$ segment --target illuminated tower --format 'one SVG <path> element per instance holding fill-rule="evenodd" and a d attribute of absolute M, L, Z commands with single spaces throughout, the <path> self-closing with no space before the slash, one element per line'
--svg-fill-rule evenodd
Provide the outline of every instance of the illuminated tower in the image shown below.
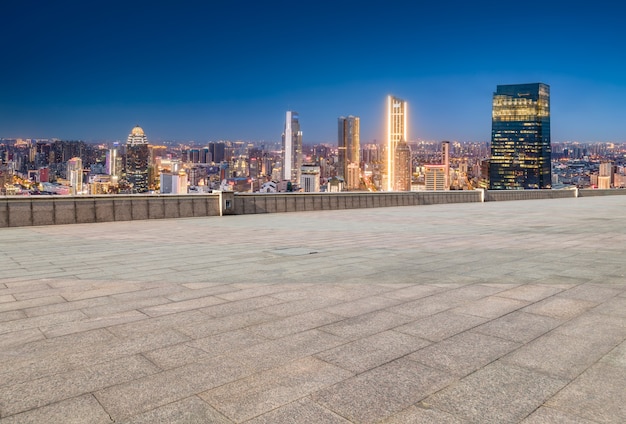
<path fill-rule="evenodd" d="M 285 127 L 282 139 L 283 143 L 283 179 L 298 184 L 300 183 L 302 162 L 302 131 L 300 130 L 299 117 L 298 112 L 287 111 L 286 116 Z"/>
<path fill-rule="evenodd" d="M 70 193 L 74 195 L 82 193 L 83 173 L 82 160 L 78 157 L 74 157 L 67 162 L 67 179 L 69 180 L 70 188 Z"/>
<path fill-rule="evenodd" d="M 358 179 L 348 179 L 348 169 L 350 164 L 360 165 L 360 118 L 350 115 L 349 117 L 338 117 L 338 156 L 340 169 L 339 170 L 340 175 L 347 183 L 347 189 L 359 189 Z"/>
<path fill-rule="evenodd" d="M 132 129 L 127 139 L 126 152 L 126 178 L 132 185 L 132 192 L 142 193 L 148 191 L 148 171 L 149 153 L 147 137 L 141 127 L 137 126 Z"/>
<path fill-rule="evenodd" d="M 550 89 L 548 85 L 540 83 L 513 85 L 498 85 L 493 97 L 491 153 L 489 169 L 490 189 L 551 189 L 550 105 Z"/>
<path fill-rule="evenodd" d="M 444 173 L 445 171 L 444 180 L 444 189 L 449 191 L 450 187 L 450 167 L 449 162 L 450 142 L 448 141 L 442 141 L 442 163 L 445 168 Z"/>
<path fill-rule="evenodd" d="M 386 163 L 387 181 L 387 191 L 393 191 L 397 181 L 394 172 L 394 159 L 396 147 L 399 142 L 408 140 L 407 121 L 407 102 L 393 96 L 389 95 L 387 99 L 387 159 Z"/>

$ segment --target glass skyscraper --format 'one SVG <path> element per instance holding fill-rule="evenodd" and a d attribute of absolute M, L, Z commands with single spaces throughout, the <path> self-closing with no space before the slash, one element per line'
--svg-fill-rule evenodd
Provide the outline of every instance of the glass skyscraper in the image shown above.
<path fill-rule="evenodd" d="M 547 84 L 539 83 L 530 84 L 498 85 L 493 97 L 491 152 L 489 171 L 489 189 L 551 189 L 550 105 L 550 89 Z"/>
<path fill-rule="evenodd" d="M 387 191 L 391 191 L 396 190 L 397 178 L 394 174 L 395 169 L 394 162 L 396 147 L 400 141 L 408 142 L 407 113 L 407 102 L 399 98 L 389 95 L 387 98 L 387 159 L 386 163 L 387 185 Z"/>
<path fill-rule="evenodd" d="M 286 112 L 285 128 L 283 134 L 283 179 L 296 184 L 300 184 L 302 161 L 302 132 L 300 129 L 299 116 L 297 112 L 291 111 Z"/>
<path fill-rule="evenodd" d="M 346 182 L 347 189 L 358 189 L 358 179 L 354 180 L 348 179 L 348 168 L 350 164 L 360 165 L 360 117 L 351 116 L 338 118 L 338 149 L 339 171 L 340 175 Z M 356 182 L 356 184 L 351 183 Z"/>
<path fill-rule="evenodd" d="M 132 185 L 132 192 L 139 193 L 147 192 L 149 188 L 148 173 L 149 156 L 148 141 L 142 127 L 136 126 L 132 130 L 128 137 L 126 147 L 126 164 L 125 168 L 127 181 Z"/>

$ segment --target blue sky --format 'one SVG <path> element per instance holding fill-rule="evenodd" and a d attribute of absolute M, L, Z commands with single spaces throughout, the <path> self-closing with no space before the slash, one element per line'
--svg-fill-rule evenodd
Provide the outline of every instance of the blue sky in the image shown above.
<path fill-rule="evenodd" d="M 58 138 L 92 140 L 124 140 L 134 124 L 142 125 L 151 141 L 168 140 L 280 140 L 286 109 L 299 111 L 305 143 L 336 142 L 336 117 L 351 114 L 361 117 L 361 143 L 382 139 L 384 132 L 384 99 L 390 93 L 409 101 L 411 139 L 474 141 L 490 139 L 492 94 L 498 84 L 541 82 L 551 85 L 552 141 L 626 141 L 626 72 L 624 6 L 598 1 L 583 7 L 571 2 L 529 0 L 524 2 L 483 1 L 467 2 L 446 1 L 430 2 L 397 0 L 393 2 L 335 1 L 179 1 L 168 4 L 146 1 L 69 1 L 45 2 L 25 0 L 4 2 L 0 8 L 0 137 Z"/>

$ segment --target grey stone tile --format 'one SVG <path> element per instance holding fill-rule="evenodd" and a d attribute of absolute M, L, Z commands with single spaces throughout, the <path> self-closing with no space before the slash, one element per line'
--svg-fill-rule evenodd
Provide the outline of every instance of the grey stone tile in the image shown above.
<path fill-rule="evenodd" d="M 90 308 L 95 308 L 110 304 L 114 301 L 108 297 L 102 297 L 98 298 L 88 299 L 78 301 L 58 303 L 24 309 L 24 312 L 30 317 L 34 317 L 75 310 L 82 310 L 86 315 L 91 316 L 88 312 Z"/>
<path fill-rule="evenodd" d="M 454 379 L 449 375 L 429 368 L 415 362 L 403 358 L 392 362 L 340 382 L 333 386 L 314 393 L 312 397 L 316 402 L 353 422 L 364 423 L 373 423 L 389 417 L 399 412 L 449 384 Z"/>
<path fill-rule="evenodd" d="M 245 366 L 261 371 L 276 367 L 291 361 L 318 353 L 335 347 L 342 344 L 347 343 L 345 339 L 317 330 L 310 330 L 303 332 L 287 336 L 283 338 L 259 344 L 245 348 L 237 352 L 233 352 L 230 356 L 237 360 Z"/>
<path fill-rule="evenodd" d="M 426 284 L 415 284 L 410 286 L 391 291 L 386 292 L 383 296 L 394 299 L 407 301 L 408 300 L 413 300 L 426 297 L 445 290 L 444 288 L 438 286 Z"/>
<path fill-rule="evenodd" d="M 10 348 L 23 345 L 34 341 L 41 340 L 45 338 L 44 334 L 37 328 L 29 329 L 2 334 L 0 334 L 0 349 L 4 350 Z"/>
<path fill-rule="evenodd" d="M 626 421 L 626 373 L 622 367 L 614 367 L 605 363 L 598 363 L 587 370 L 570 384 L 548 401 L 547 405 L 587 419 L 594 422 L 607 423 L 622 423 Z"/>
<path fill-rule="evenodd" d="M 87 317 L 82 311 L 68 311 L 66 312 L 62 312 L 45 315 L 44 316 L 32 317 L 0 323 L 0 334 L 3 334 L 15 331 L 30 329 L 51 325 L 64 323 L 68 322 L 79 321 Z"/>
<path fill-rule="evenodd" d="M 411 320 L 410 318 L 402 315 L 386 311 L 377 311 L 345 319 L 341 321 L 321 327 L 319 329 L 332 334 L 348 339 L 356 339 L 365 337 L 379 332 L 397 327 Z"/>
<path fill-rule="evenodd" d="M 59 401 L 95 391 L 104 387 L 139 378 L 159 371 L 156 367 L 144 358 L 137 356 L 132 356 L 75 370 L 14 385 L 0 387 L 0 416 L 10 415 L 51 404 Z"/>
<path fill-rule="evenodd" d="M 200 349 L 184 344 L 178 344 L 170 346 L 157 349 L 144 353 L 145 357 L 162 369 L 165 370 L 178 367 L 210 358 L 210 355 Z"/>
<path fill-rule="evenodd" d="M 605 286 L 594 284 L 583 284 L 564 291 L 557 296 L 561 297 L 582 300 L 586 301 L 600 303 L 608 300 L 616 296 L 623 291 L 621 289 Z"/>
<path fill-rule="evenodd" d="M 563 320 L 567 320 L 579 315 L 591 308 L 597 306 L 596 302 L 558 297 L 554 296 L 530 305 L 522 309 L 522 311 L 547 316 Z"/>
<path fill-rule="evenodd" d="M 3 294 L 5 295 L 0 295 L 0 303 L 14 302 L 16 299 L 13 295 L 9 294 Z"/>
<path fill-rule="evenodd" d="M 423 402 L 435 408 L 449 413 L 467 422 L 485 424 L 492 423 L 496 424 L 517 423 L 542 405 L 544 401 L 566 385 L 565 381 L 527 370 L 498 363 L 493 363 L 463 379 L 458 384 L 450 386 L 428 398 Z"/>
<path fill-rule="evenodd" d="M 88 317 L 100 317 L 139 309 L 169 303 L 170 301 L 163 297 L 150 297 L 148 298 L 140 298 L 122 302 L 118 301 L 112 301 L 106 304 L 85 307 L 81 309 Z M 95 298 L 99 300 L 103 298 Z"/>
<path fill-rule="evenodd" d="M 615 316 L 626 317 L 626 297 L 614 297 L 604 302 L 591 310 L 592 312 L 601 314 L 606 315 Z"/>
<path fill-rule="evenodd" d="M 21 310 L 14 310 L 16 311 L 12 311 L 4 312 L 0 313 L 0 323 L 21 319 L 26 317 L 25 311 Z"/>
<path fill-rule="evenodd" d="M 228 424 L 232 422 L 225 417 L 205 402 L 195 396 L 187 398 L 132 417 L 121 422 L 124 424 L 152 424 L 156 423 L 179 424 Z"/>
<path fill-rule="evenodd" d="M 213 318 L 205 315 L 205 319 L 188 324 L 182 323 L 176 326 L 178 330 L 194 339 L 202 338 L 221 333 L 251 326 L 257 324 L 274 320 L 277 317 L 255 310 L 252 311 Z"/>
<path fill-rule="evenodd" d="M 417 319 L 427 317 L 453 308 L 463 303 L 461 301 L 451 298 L 447 298 L 443 296 L 431 296 L 429 297 L 423 298 L 408 302 L 399 305 L 386 308 L 387 311 L 406 315 Z"/>
<path fill-rule="evenodd" d="M 548 332 L 558 326 L 562 321 L 545 316 L 516 311 L 476 327 L 471 331 L 522 343 L 526 343 Z"/>
<path fill-rule="evenodd" d="M 319 405 L 308 398 L 303 399 L 293 402 L 252 419 L 246 422 L 246 424 L 283 424 L 304 423 L 327 424 L 350 424 L 348 421 L 329 410 Z"/>
<path fill-rule="evenodd" d="M 367 297 L 356 300 L 355 301 L 345 302 L 332 306 L 324 308 L 324 311 L 345 317 L 352 317 L 384 309 L 402 303 L 398 300 L 385 297 L 377 295 L 378 296 Z"/>
<path fill-rule="evenodd" d="M 457 335 L 435 344 L 431 345 L 411 354 L 407 358 L 421 363 L 432 368 L 438 369 L 462 377 L 486 365 L 521 346 L 519 343 L 468 331 Z"/>
<path fill-rule="evenodd" d="M 497 296 L 515 299 L 523 301 L 536 302 L 552 296 L 562 291 L 563 289 L 553 286 L 546 286 L 531 284 L 524 284 L 498 293 Z"/>
<path fill-rule="evenodd" d="M 282 317 L 287 317 L 304 313 L 305 312 L 313 311 L 341 303 L 341 301 L 336 299 L 321 297 L 309 297 L 309 298 L 286 302 L 261 308 L 260 311 L 270 314 Z"/>
<path fill-rule="evenodd" d="M 41 327 L 41 331 L 49 338 L 101 328 L 107 327 L 120 324 L 144 320 L 148 317 L 139 311 L 129 311 L 114 314 L 102 317 L 89 318 L 78 321 L 62 323 L 49 326 L 49 325 Z"/>
<path fill-rule="evenodd" d="M 626 368 L 626 340 L 616 347 L 600 360 L 600 362 L 616 367 Z"/>
<path fill-rule="evenodd" d="M 262 343 L 268 340 L 263 337 L 242 329 L 240 329 L 214 335 L 192 341 L 187 344 L 188 346 L 199 349 L 205 352 L 210 356 L 216 356 L 225 354 Z"/>
<path fill-rule="evenodd" d="M 213 317 L 219 317 L 241 313 L 259 309 L 266 307 L 283 303 L 285 301 L 269 296 L 262 296 L 241 300 L 223 303 L 205 308 L 202 308 L 201 311 Z"/>
<path fill-rule="evenodd" d="M 477 300 L 468 302 L 452 310 L 455 312 L 470 315 L 488 318 L 496 318 L 514 311 L 528 305 L 528 302 L 494 296 L 490 296 Z"/>
<path fill-rule="evenodd" d="M 568 336 L 556 333 L 548 333 L 525 345 L 502 359 L 505 363 L 518 366 L 557 377 L 571 379 L 577 376 L 611 350 L 615 345 L 614 341 L 601 339 L 593 340 Z"/>
<path fill-rule="evenodd" d="M 226 302 L 225 301 L 214 296 L 205 296 L 207 297 L 202 297 L 183 301 L 171 302 L 155 306 L 153 306 L 141 309 L 142 312 L 149 316 L 154 317 L 175 313 L 202 308 Z"/>
<path fill-rule="evenodd" d="M 193 289 L 178 291 L 171 294 L 165 296 L 172 301 L 177 302 L 199 298 L 207 297 L 231 292 L 236 290 L 231 286 L 227 284 L 222 284 L 208 283 L 214 285 L 208 287 Z M 185 287 L 191 284 L 183 284 Z M 195 283 L 198 284 L 208 284 L 206 283 Z"/>
<path fill-rule="evenodd" d="M 428 345 L 429 342 L 419 338 L 398 332 L 390 330 L 348 343 L 342 345 L 317 354 L 316 357 L 325 361 L 341 367 L 356 373 L 360 373 L 376 367 L 401 357 L 415 351 Z"/>
<path fill-rule="evenodd" d="M 270 321 L 248 327 L 249 331 L 267 338 L 274 339 L 283 337 L 287 335 L 313 329 L 345 319 L 342 317 L 322 311 L 311 311 L 304 313 Z"/>
<path fill-rule="evenodd" d="M 269 370 L 200 394 L 199 396 L 234 421 L 239 422 L 250 419 L 305 396 L 317 390 L 331 385 L 352 375 L 347 371 L 313 358 L 304 358 L 279 368 Z"/>
<path fill-rule="evenodd" d="M 592 340 L 603 341 L 610 343 L 617 344 L 626 338 L 626 317 L 616 316 L 611 316 L 588 313 L 577 317 L 560 326 L 554 330 L 555 333 Z"/>
<path fill-rule="evenodd" d="M 67 301 L 62 297 L 57 295 L 44 297 L 31 299 L 19 301 L 11 302 L 0 303 L 0 313 L 8 311 L 22 310 L 28 308 L 59 303 L 63 303 Z"/>
<path fill-rule="evenodd" d="M 409 334 L 435 342 L 440 341 L 459 333 L 477 326 L 487 321 L 486 318 L 459 314 L 451 311 L 445 311 L 405 325 L 397 328 L 397 331 Z"/>
<path fill-rule="evenodd" d="M 86 423 L 101 424 L 111 423 L 113 422 L 95 398 L 91 395 L 85 395 L 70 399 L 8 417 L 0 419 L 0 424 L 36 424 L 49 423 L 82 424 Z"/>
<path fill-rule="evenodd" d="M 380 422 L 380 424 L 430 424 L 434 423 L 441 424 L 462 424 L 465 422 L 450 414 L 432 408 L 428 408 L 423 402 L 419 402 L 416 406 L 412 406 Z"/>
<path fill-rule="evenodd" d="M 107 330 L 119 337 L 127 339 L 133 337 L 160 332 L 180 326 L 189 326 L 206 321 L 208 316 L 198 310 L 191 310 L 173 314 L 124 324 L 115 325 L 107 328 Z"/>
<path fill-rule="evenodd" d="M 594 424 L 598 421 L 591 421 L 558 410 L 553 408 L 541 407 L 539 409 L 521 422 L 521 424 L 551 424 L 555 423 L 564 424 Z"/>

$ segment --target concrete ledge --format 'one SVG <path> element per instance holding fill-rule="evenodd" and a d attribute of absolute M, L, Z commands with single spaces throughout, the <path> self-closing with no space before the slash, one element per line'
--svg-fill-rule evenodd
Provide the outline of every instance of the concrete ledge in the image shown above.
<path fill-rule="evenodd" d="M 8 227 L 119 221 L 191 217 L 221 216 L 222 208 L 219 194 L 187 195 L 54 196 L 0 197 L 0 228 Z M 352 192 L 330 193 L 271 193 L 267 194 L 231 193 L 233 205 L 231 214 L 253 214 L 388 207 L 482 202 L 482 190 L 468 191 L 422 192 Z M 626 190 L 615 189 L 605 190 L 566 190 L 484 190 L 484 201 L 499 201 L 567 198 L 601 196 L 626 195 Z"/>

